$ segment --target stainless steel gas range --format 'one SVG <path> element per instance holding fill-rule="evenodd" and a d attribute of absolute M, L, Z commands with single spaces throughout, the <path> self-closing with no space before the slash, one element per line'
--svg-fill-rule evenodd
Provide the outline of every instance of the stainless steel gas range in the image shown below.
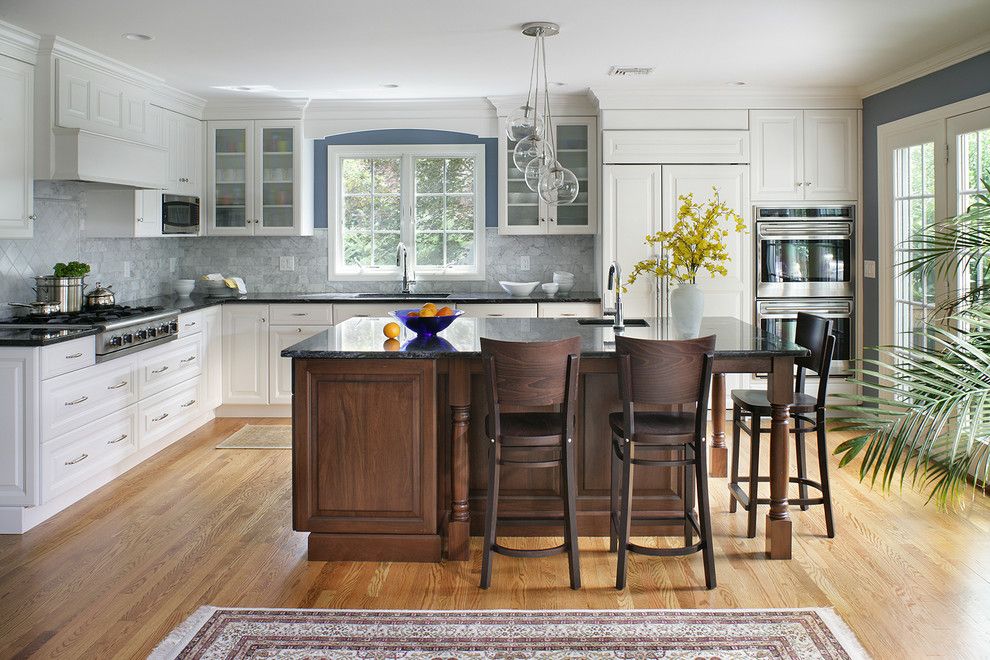
<path fill-rule="evenodd" d="M 177 339 L 179 310 L 157 307 L 138 307 L 116 306 L 111 308 L 50 315 L 28 315 L 0 322 L 0 328 L 42 330 L 100 329 L 95 337 L 96 347 L 96 361 L 100 362 L 135 352 Z"/>
<path fill-rule="evenodd" d="M 757 206 L 754 211 L 756 226 L 755 262 L 756 266 L 756 294 L 755 313 L 756 323 L 765 331 L 773 332 L 786 339 L 793 340 L 798 312 L 806 312 L 832 318 L 837 350 L 831 373 L 837 377 L 850 375 L 850 361 L 855 355 L 853 311 L 855 290 L 854 265 L 855 205 L 783 205 Z"/>

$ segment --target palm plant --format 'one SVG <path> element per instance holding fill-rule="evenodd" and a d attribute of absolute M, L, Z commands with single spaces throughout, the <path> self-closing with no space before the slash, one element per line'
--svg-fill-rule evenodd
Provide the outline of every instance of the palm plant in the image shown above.
<path fill-rule="evenodd" d="M 835 448 L 842 467 L 861 455 L 860 478 L 889 491 L 895 483 L 929 491 L 929 499 L 944 508 L 962 503 L 967 480 L 972 478 L 977 487 L 990 481 L 990 282 L 978 278 L 969 290 L 955 292 L 935 311 L 948 314 L 942 323 L 932 318 L 920 329 L 913 332 L 910 345 L 876 347 L 877 358 L 860 361 L 853 382 L 864 388 L 863 393 L 843 396 L 852 402 L 836 407 L 842 414 L 830 424 L 835 430 L 852 431 L 856 435 Z M 955 281 L 959 272 L 982 271 L 990 255 L 990 180 L 982 180 L 985 190 L 965 213 L 932 226 L 913 236 L 906 246 L 912 256 L 898 265 L 904 274 L 916 273 Z"/>

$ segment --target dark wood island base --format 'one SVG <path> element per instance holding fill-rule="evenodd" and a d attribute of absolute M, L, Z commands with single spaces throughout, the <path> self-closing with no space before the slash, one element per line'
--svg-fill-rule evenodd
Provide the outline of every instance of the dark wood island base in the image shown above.
<path fill-rule="evenodd" d="M 469 535 L 481 535 L 485 504 L 487 440 L 483 430 L 486 411 L 478 338 L 544 339 L 580 335 L 583 339 L 576 431 L 578 533 L 582 536 L 607 536 L 610 493 L 610 434 L 607 414 L 620 409 L 613 347 L 605 329 L 554 319 L 461 319 L 431 345 L 412 339 L 401 352 L 387 352 L 368 324 L 385 324 L 386 319 L 353 319 L 282 352 L 293 359 L 293 529 L 309 533 L 309 560 L 425 561 L 467 560 Z M 787 410 L 791 401 L 793 360 L 805 349 L 757 335 L 756 329 L 733 319 L 706 319 L 701 334 L 718 334 L 714 366 L 717 373 L 762 371 L 771 373 L 771 401 L 775 402 L 771 443 L 772 503 L 766 526 L 769 557 L 790 557 L 790 520 L 787 508 Z M 562 524 L 514 525 L 512 518 L 557 517 L 563 520 L 558 469 L 507 471 L 501 479 L 500 534 L 514 536 L 561 536 Z M 654 516 L 683 511 L 681 474 L 672 468 L 638 474 L 633 505 L 638 515 Z M 649 527 L 643 534 L 682 534 L 682 525 L 665 528 Z M 663 337 L 663 329 L 639 328 L 629 336 Z"/>

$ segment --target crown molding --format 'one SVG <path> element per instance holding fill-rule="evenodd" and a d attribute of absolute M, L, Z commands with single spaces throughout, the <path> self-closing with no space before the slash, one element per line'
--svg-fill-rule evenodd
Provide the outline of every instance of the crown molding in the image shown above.
<path fill-rule="evenodd" d="M 171 86 L 162 84 L 152 90 L 152 104 L 200 120 L 204 120 L 207 100 L 185 91 Z"/>
<path fill-rule="evenodd" d="M 862 107 L 862 99 L 857 89 L 848 87 L 800 88 L 754 87 L 727 87 L 684 86 L 659 89 L 640 88 L 636 89 L 609 87 L 597 87 L 590 90 L 596 99 L 600 110 L 698 109 L 768 109 L 791 108 L 818 109 L 858 109 Z"/>
<path fill-rule="evenodd" d="M 225 98 L 221 99 L 209 99 L 206 103 L 204 117 L 208 120 L 301 120 L 310 101 L 304 98 Z"/>
<path fill-rule="evenodd" d="M 331 135 L 358 131 L 392 129 L 428 129 L 461 132 L 482 137 L 490 137 L 497 134 L 497 117 L 493 105 L 485 98 L 445 98 L 439 99 L 375 100 L 313 100 L 306 109 L 304 127 L 307 138 L 320 138 Z"/>
<path fill-rule="evenodd" d="M 948 67 L 981 54 L 990 50 L 990 32 L 952 47 L 922 61 L 889 74 L 878 80 L 858 87 L 862 97 L 868 97 Z"/>
<path fill-rule="evenodd" d="M 0 20 L 0 54 L 5 55 L 32 65 L 36 63 L 41 38 L 38 35 L 6 22 Z"/>
<path fill-rule="evenodd" d="M 70 41 L 58 36 L 50 35 L 44 35 L 41 39 L 41 45 L 39 49 L 39 57 L 55 57 L 77 63 L 111 76 L 139 85 L 152 88 L 166 85 L 164 79 Z"/>
<path fill-rule="evenodd" d="M 592 94 L 589 89 L 581 93 L 554 94 L 551 90 L 551 108 L 554 116 L 583 116 L 596 115 L 598 111 L 598 101 Z M 511 112 L 525 104 L 527 99 L 526 95 L 518 94 L 505 96 L 491 96 L 486 98 L 495 109 L 498 116 L 503 117 L 508 116 Z"/>

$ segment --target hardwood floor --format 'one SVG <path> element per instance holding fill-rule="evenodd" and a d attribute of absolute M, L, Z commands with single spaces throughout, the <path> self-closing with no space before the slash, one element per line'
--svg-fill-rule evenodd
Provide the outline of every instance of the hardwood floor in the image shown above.
<path fill-rule="evenodd" d="M 615 556 L 607 553 L 607 539 L 581 539 L 583 590 L 569 590 L 565 556 L 524 560 L 496 557 L 491 590 L 479 590 L 480 542 L 472 538 L 472 562 L 432 564 L 307 562 L 305 537 L 290 530 L 290 452 L 283 450 L 215 450 L 214 445 L 245 423 L 284 423 L 288 420 L 220 420 L 209 424 L 24 536 L 0 536 L 0 657 L 53 657 L 76 658 L 142 657 L 199 605 L 425 609 L 482 608 L 649 608 L 834 606 L 876 658 L 986 657 L 990 646 L 990 506 L 983 496 L 961 514 L 941 514 L 914 493 L 886 498 L 857 482 L 854 470 L 833 468 L 838 538 L 826 540 L 821 512 L 793 510 L 795 532 L 793 561 L 769 561 L 763 558 L 762 513 L 758 538 L 745 539 L 745 514 L 729 514 L 725 479 L 712 479 L 713 521 L 716 537 L 718 589 L 706 592 L 700 556 L 661 559 L 632 555 L 626 591 L 614 590 Z"/>

